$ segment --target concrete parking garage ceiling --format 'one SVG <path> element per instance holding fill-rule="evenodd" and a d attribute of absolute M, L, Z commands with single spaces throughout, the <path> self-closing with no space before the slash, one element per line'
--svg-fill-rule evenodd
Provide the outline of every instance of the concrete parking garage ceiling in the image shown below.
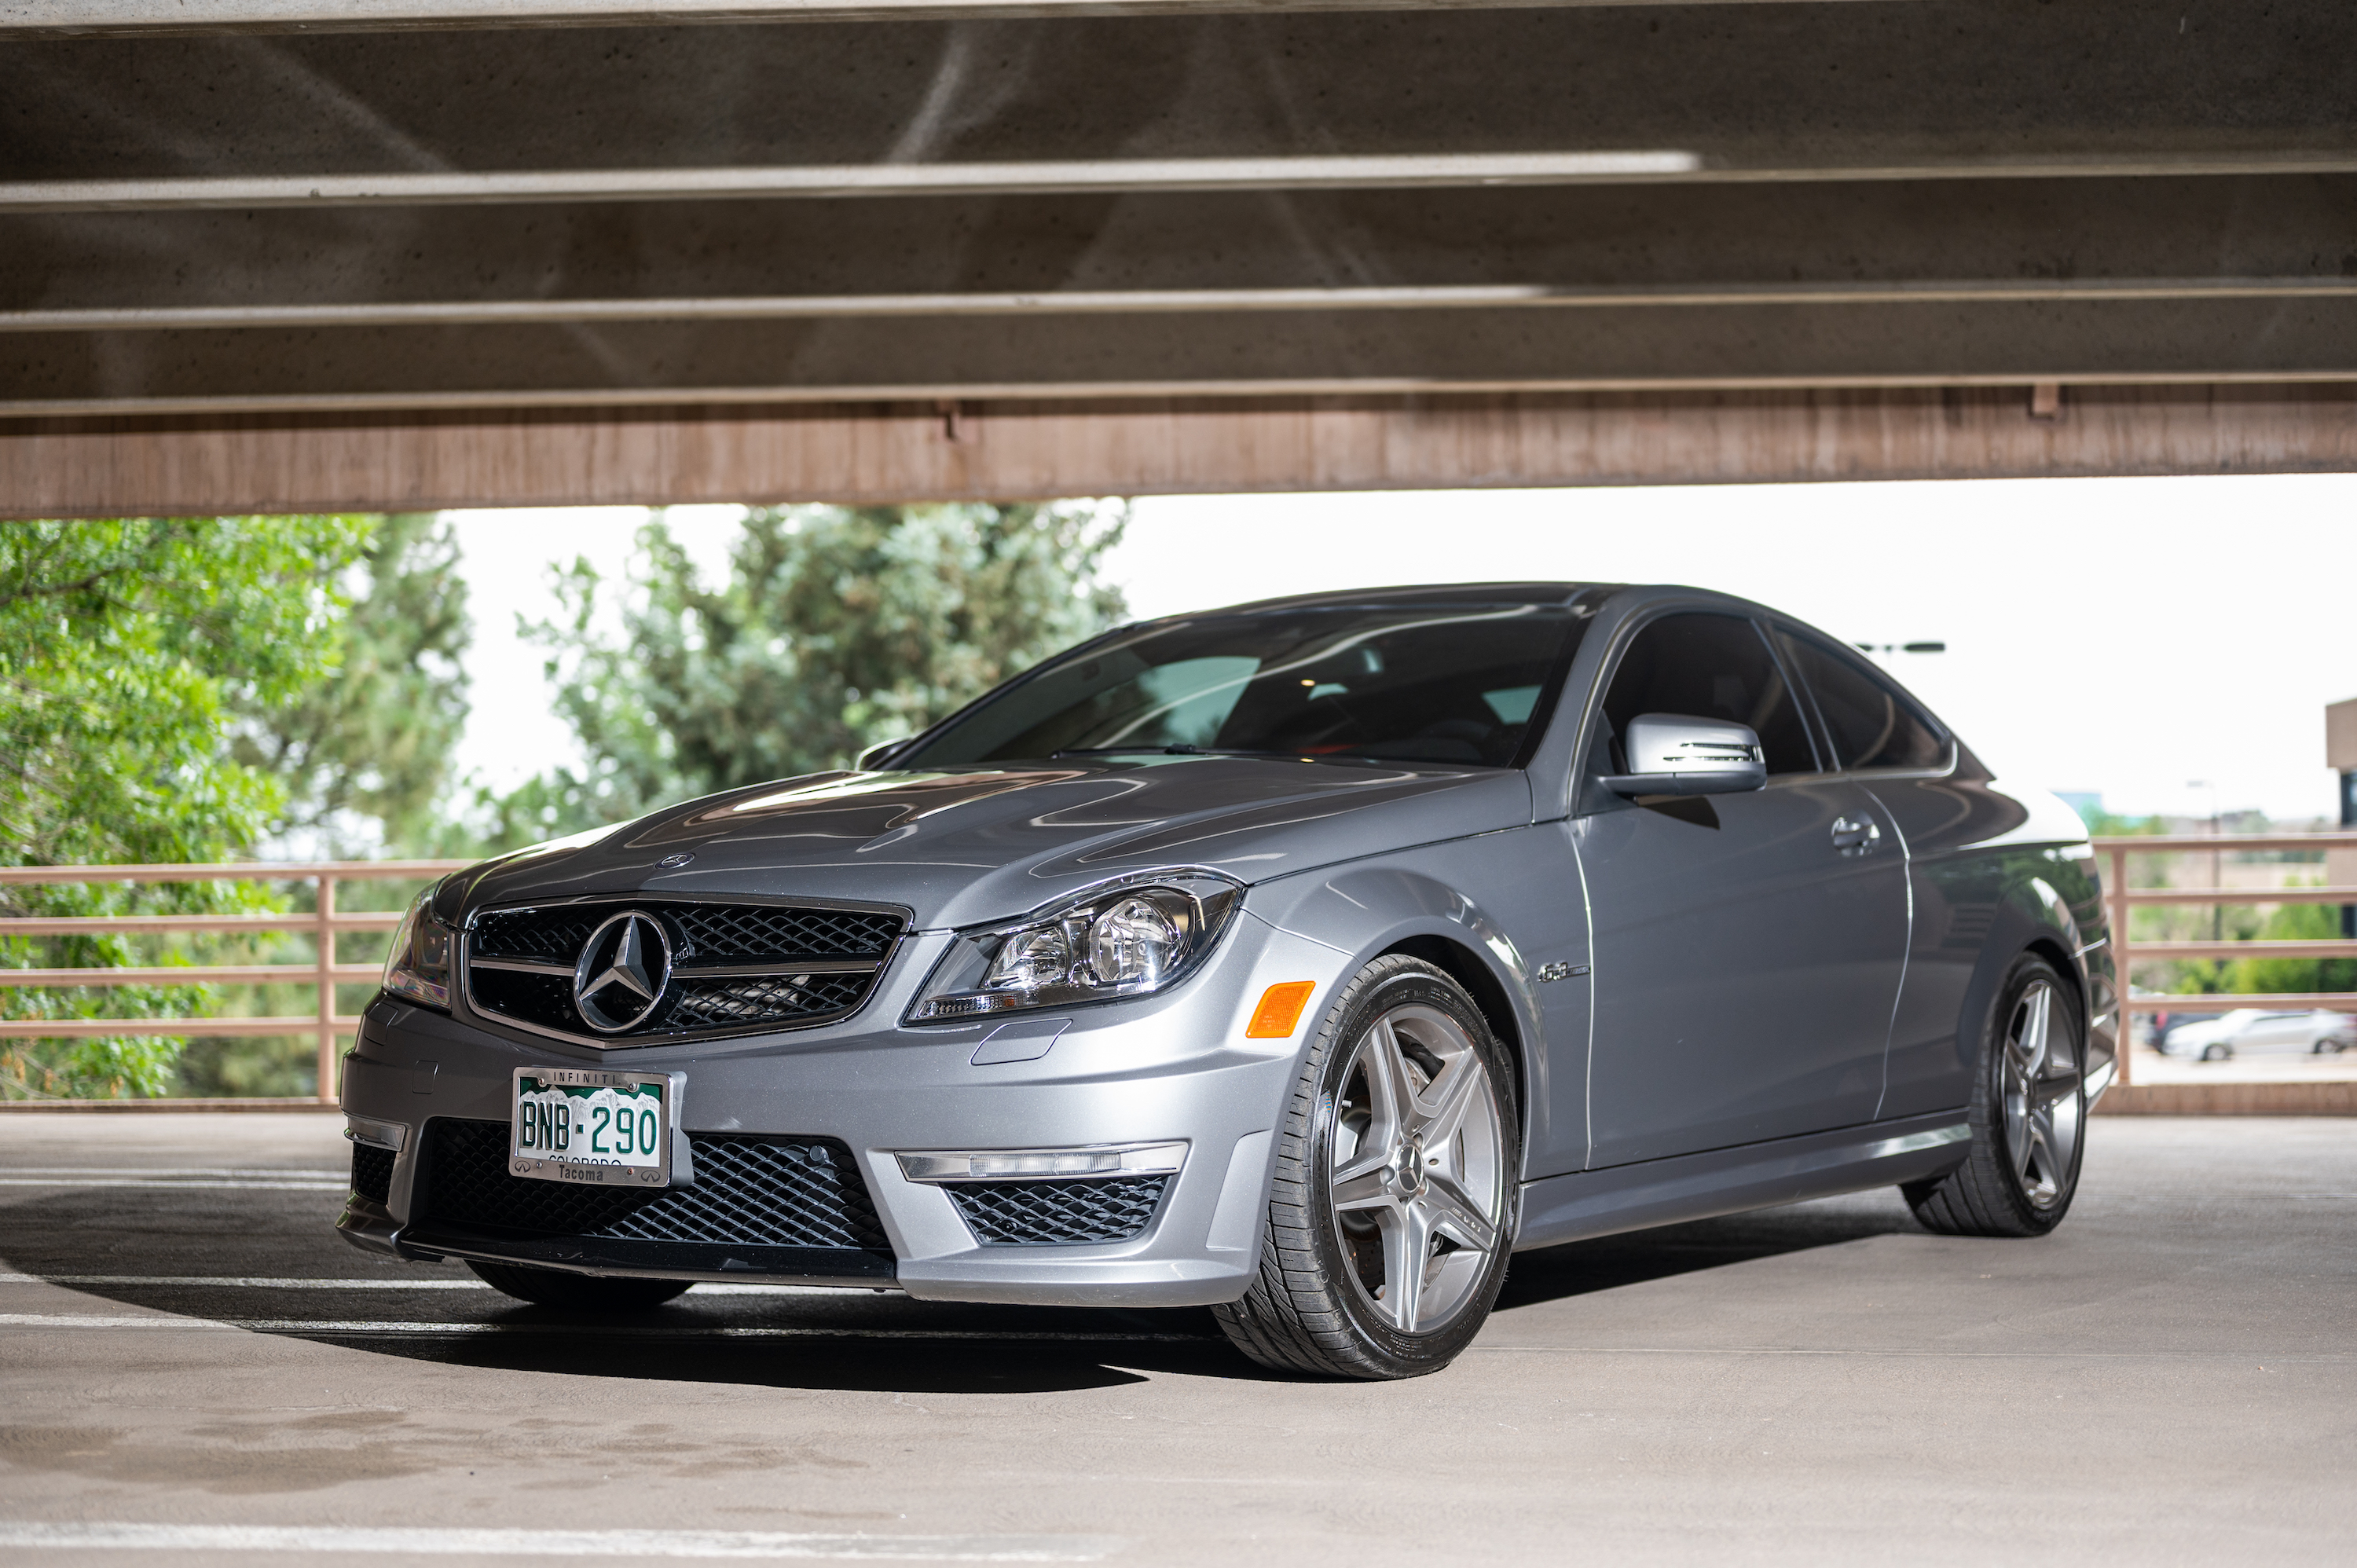
<path fill-rule="evenodd" d="M 0 503 L 16 511 L 163 503 L 174 483 L 196 504 L 920 494 L 1349 484 L 2347 467 L 2357 456 L 2357 17 L 2344 5 L 1943 0 L 1364 8 L 1155 3 L 619 5 L 279 0 L 0 0 Z"/>

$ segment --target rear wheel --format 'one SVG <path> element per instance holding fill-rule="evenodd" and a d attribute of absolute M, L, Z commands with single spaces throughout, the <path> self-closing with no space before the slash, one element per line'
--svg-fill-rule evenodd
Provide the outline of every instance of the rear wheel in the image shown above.
<path fill-rule="evenodd" d="M 467 1266 L 492 1287 L 517 1299 L 544 1305 L 589 1313 L 625 1313 L 650 1309 L 683 1294 L 693 1282 L 660 1279 L 596 1276 L 500 1263 L 469 1261 Z"/>
<path fill-rule="evenodd" d="M 1307 1054 L 1284 1122 L 1258 1278 L 1242 1301 L 1213 1308 L 1225 1333 L 1245 1355 L 1271 1369 L 1356 1379 L 1402 1379 L 1445 1368 L 1480 1328 L 1501 1284 L 1514 1229 L 1520 1156 L 1512 1065 L 1480 1011 L 1456 982 L 1426 962 L 1394 956 L 1373 961 L 1342 991 Z"/>
<path fill-rule="evenodd" d="M 1936 1233 L 2022 1238 L 2045 1234 L 2058 1225 L 2071 1205 L 2082 1163 L 2085 1111 L 2083 1038 L 2075 993 L 2051 964 L 2033 954 L 2023 954 L 2010 969 L 1985 1027 L 1979 1071 L 1968 1116 L 1972 1134 L 1965 1162 L 1943 1176 L 1901 1187 L 1917 1219 Z"/>

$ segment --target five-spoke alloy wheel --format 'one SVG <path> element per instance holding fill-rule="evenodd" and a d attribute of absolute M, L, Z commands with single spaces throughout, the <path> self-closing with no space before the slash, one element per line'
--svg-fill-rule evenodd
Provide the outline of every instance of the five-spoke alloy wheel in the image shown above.
<path fill-rule="evenodd" d="M 1334 1001 L 1307 1056 L 1283 1129 L 1259 1279 L 1242 1301 L 1214 1310 L 1232 1339 L 1257 1361 L 1284 1369 L 1361 1378 L 1399 1378 L 1445 1367 L 1479 1329 L 1498 1293 L 1513 1235 L 1520 1149 L 1512 1063 L 1480 1011 L 1455 980 L 1419 960 L 1393 956 L 1372 962 Z"/>
<path fill-rule="evenodd" d="M 1458 1019 L 1433 1006 L 1405 1001 L 1375 1016 L 1352 1048 L 1329 1145 L 1329 1203 L 1354 1280 L 1367 1302 L 1402 1333 L 1414 1334 L 1453 1320 L 1479 1288 L 1504 1240 L 1500 1230 L 1506 1175 L 1499 1161 L 1504 1142 L 1495 1085 L 1479 1045 Z"/>
<path fill-rule="evenodd" d="M 2005 1122 L 2005 1145 L 2018 1190 L 2034 1208 L 2045 1209 L 2066 1198 L 2076 1176 L 2083 1107 L 2075 1043 L 2057 1015 L 2068 1004 L 2052 981 L 2036 977 L 2023 986 L 2012 1007 L 2006 1030 L 2000 1067 Z"/>

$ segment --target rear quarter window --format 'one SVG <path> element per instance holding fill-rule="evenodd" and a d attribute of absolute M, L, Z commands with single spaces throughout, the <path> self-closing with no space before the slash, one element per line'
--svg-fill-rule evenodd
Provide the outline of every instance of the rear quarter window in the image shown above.
<path fill-rule="evenodd" d="M 1858 660 L 1814 640 L 1779 629 L 1779 646 L 1811 693 L 1836 753 L 1835 766 L 1843 770 L 1934 768 L 1943 765 L 1947 753 L 1947 737 L 1902 693 Z"/>

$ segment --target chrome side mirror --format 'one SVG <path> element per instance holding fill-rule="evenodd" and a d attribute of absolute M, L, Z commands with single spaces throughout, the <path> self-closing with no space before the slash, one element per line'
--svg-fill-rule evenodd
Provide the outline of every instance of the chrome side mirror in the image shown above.
<path fill-rule="evenodd" d="M 1747 791 L 1763 788 L 1767 778 L 1763 754 L 1756 732 L 1744 725 L 1719 720 L 1683 715 L 1651 714 L 1631 719 L 1623 740 L 1630 773 L 1604 777 L 1600 782 L 1618 794 L 1694 796 Z"/>
<path fill-rule="evenodd" d="M 877 770 L 888 766 L 893 753 L 908 746 L 908 736 L 877 744 L 866 748 L 857 755 L 855 765 L 856 769 L 862 771 Z"/>

